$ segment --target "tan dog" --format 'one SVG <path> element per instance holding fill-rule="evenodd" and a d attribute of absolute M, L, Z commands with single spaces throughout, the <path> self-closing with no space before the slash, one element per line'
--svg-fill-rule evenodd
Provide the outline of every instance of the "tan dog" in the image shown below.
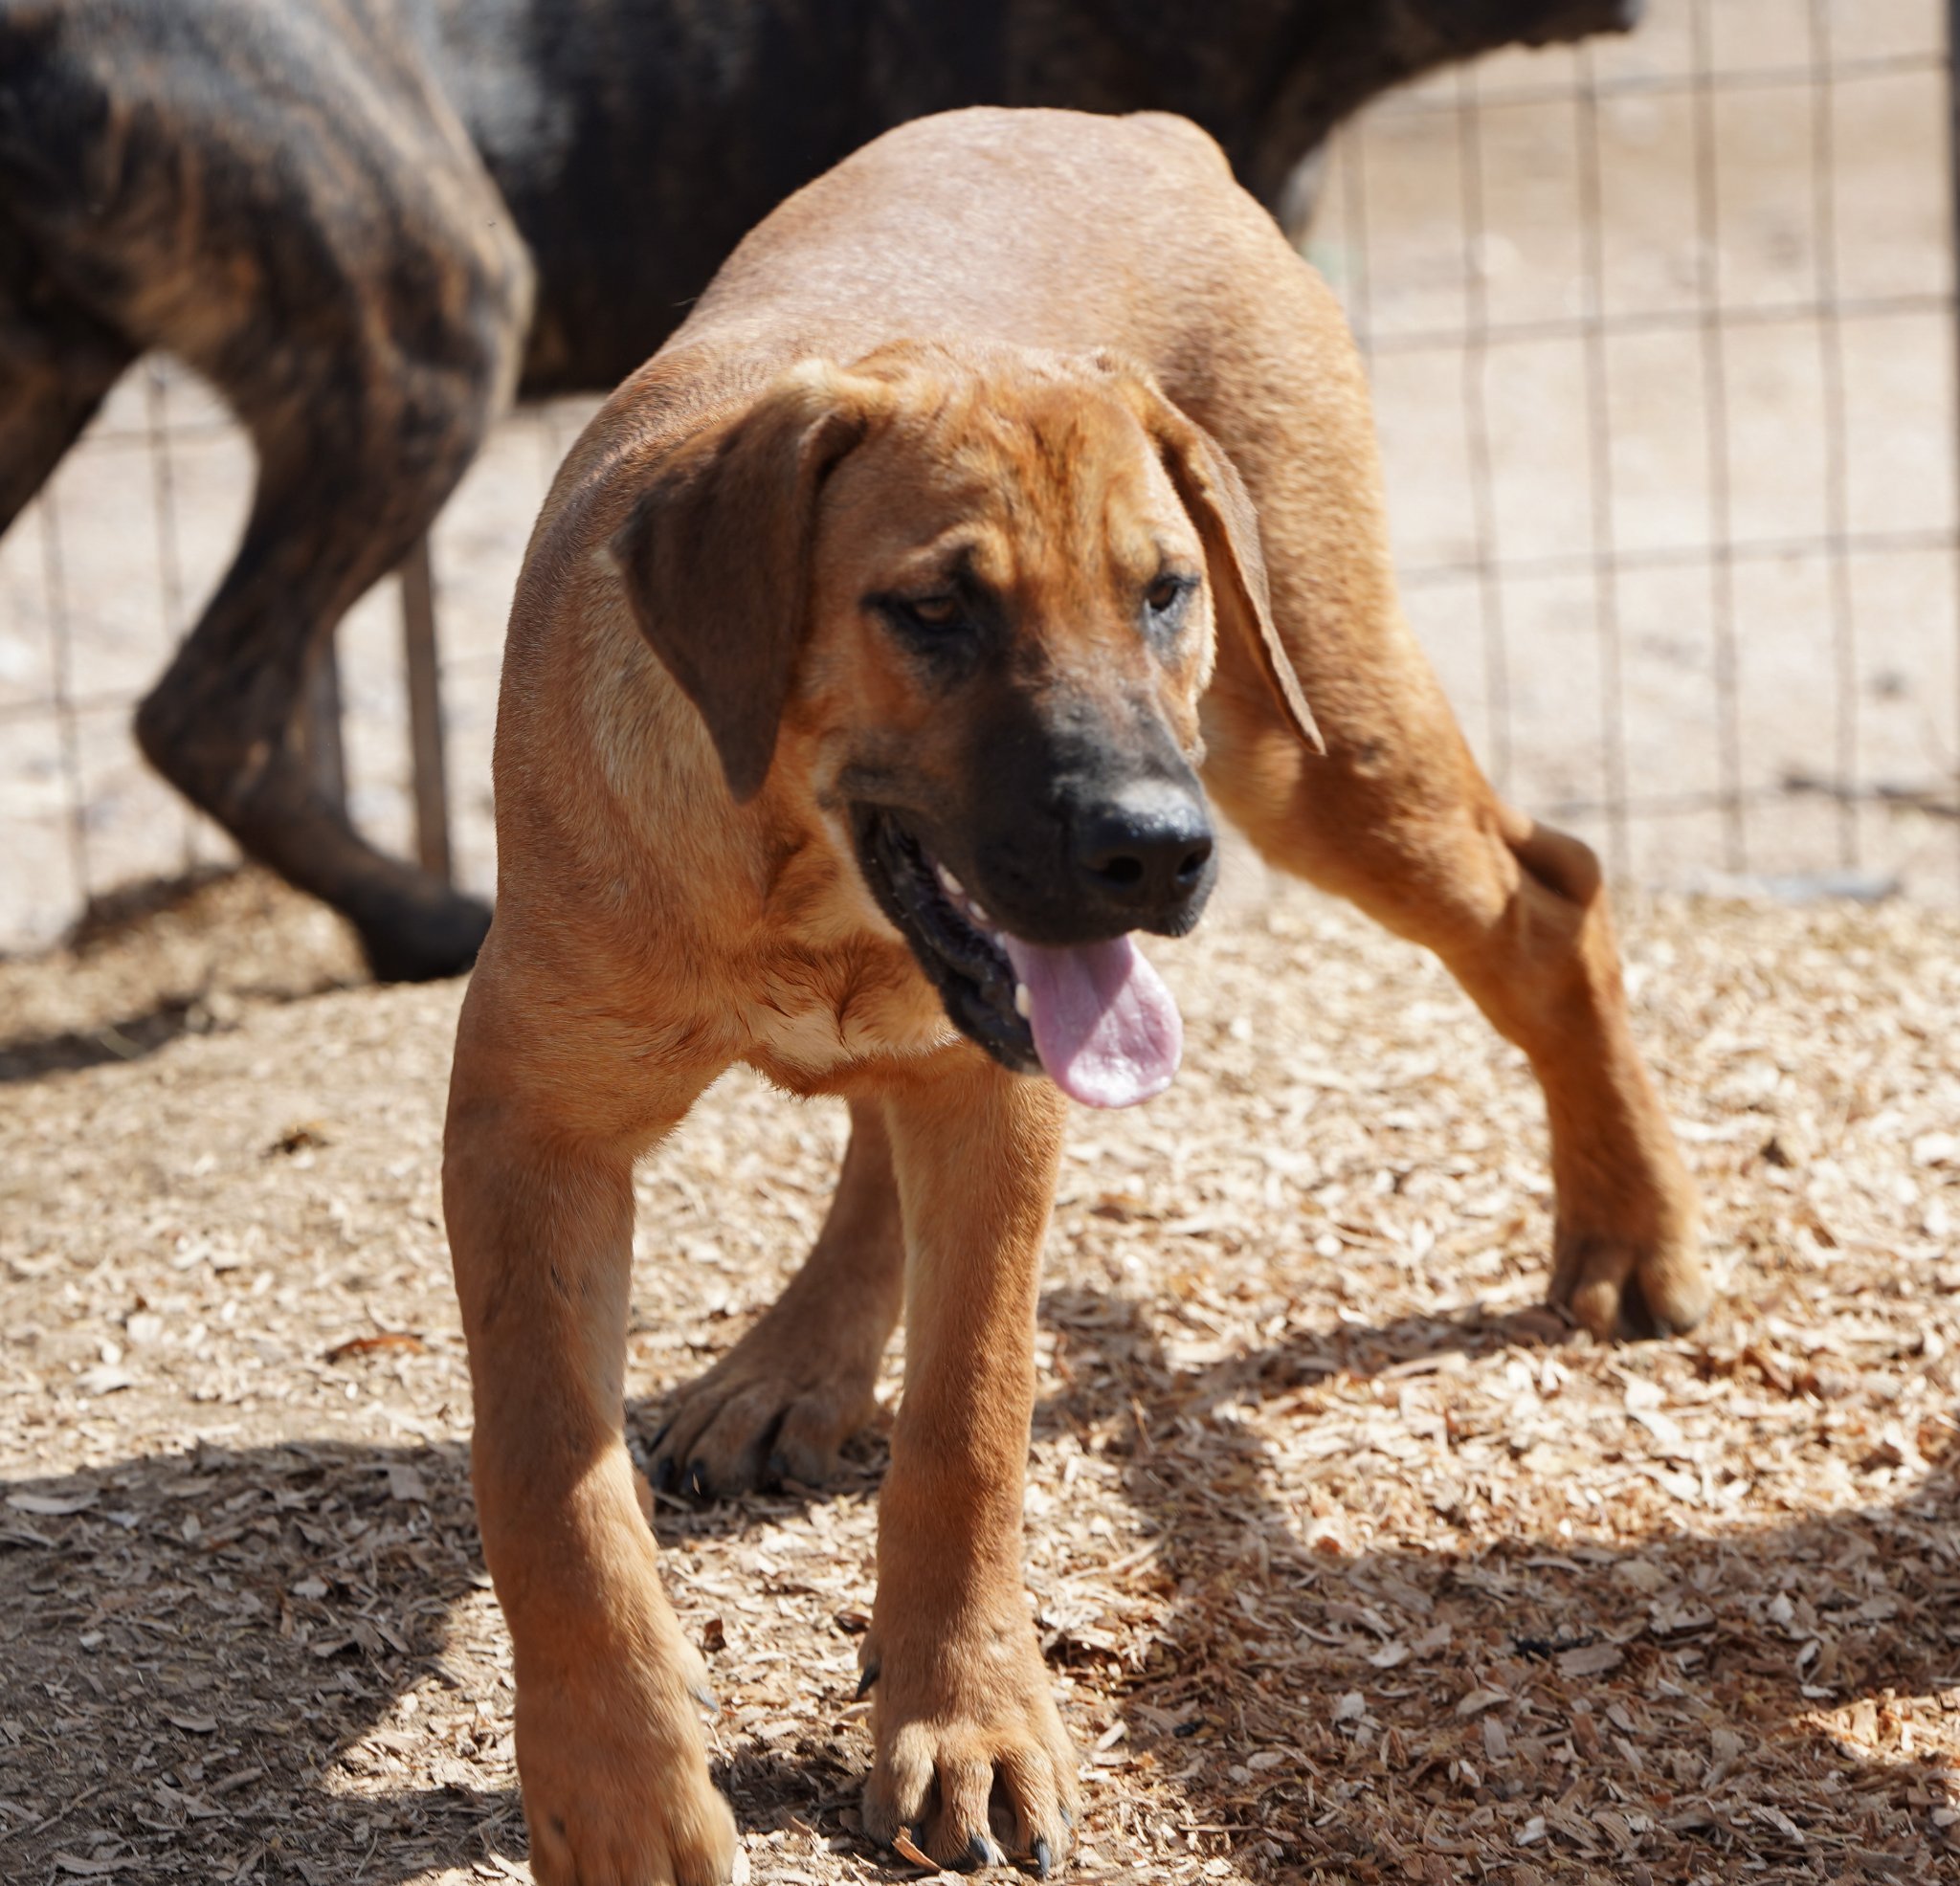
<path fill-rule="evenodd" d="M 1019 1545 L 1037 1277 L 1065 1111 L 1060 1089 L 1103 1105 L 1146 1098 L 1175 1070 L 1177 1012 L 1131 939 L 1193 923 L 1214 875 L 1204 787 L 1275 863 L 1340 892 L 1439 954 L 1545 1084 L 1558 1192 L 1556 1292 L 1593 1328 L 1690 1324 L 1704 1307 L 1692 1191 L 1629 1035 L 1610 920 L 1591 854 L 1500 805 L 1478 772 L 1396 607 L 1362 377 L 1331 299 L 1197 130 L 1178 120 L 979 111 L 925 121 L 884 137 L 785 205 L 735 255 L 674 341 L 607 404 L 565 465 L 534 538 L 513 612 L 498 739 L 499 907 L 460 1024 L 449 1127 L 445 1198 L 477 1391 L 475 1469 L 485 1550 L 516 1645 L 518 1752 L 539 1880 L 612 1886 L 728 1878 L 733 1822 L 710 1782 L 693 1701 L 702 1670 L 664 1598 L 621 1423 L 635 1162 L 738 1059 L 795 1092 L 847 1096 L 855 1132 L 830 1224 L 786 1299 L 675 1410 L 658 1470 L 702 1492 L 785 1471 L 816 1478 L 858 1420 L 902 1301 L 909 1330 L 864 1665 L 876 1702 L 865 1828 L 949 1861 L 1026 1854 L 1044 1873 L 1068 1851 L 1076 1779 L 1023 1595 Z"/>

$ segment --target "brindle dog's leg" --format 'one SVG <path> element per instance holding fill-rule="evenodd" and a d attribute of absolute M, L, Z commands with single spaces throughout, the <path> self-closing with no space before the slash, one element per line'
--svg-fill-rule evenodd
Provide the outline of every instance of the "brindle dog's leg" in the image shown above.
<path fill-rule="evenodd" d="M 91 419 L 135 353 L 121 338 L 93 320 L 51 280 L 17 230 L 0 217 L 0 535 L 32 499 Z"/>
<path fill-rule="evenodd" d="M 438 463 L 411 467 L 328 435 L 316 413 L 334 409 L 329 373 L 317 389 L 320 407 L 300 404 L 255 425 L 260 456 L 258 487 L 243 544 L 212 601 L 161 681 L 138 710 L 137 736 L 154 766 L 229 831 L 246 853 L 338 908 L 354 925 L 373 970 L 385 980 L 413 980 L 457 973 L 472 961 L 488 926 L 489 909 L 368 844 L 323 791 L 306 744 L 301 704 L 309 673 L 324 653 L 340 617 L 370 584 L 392 567 L 435 512 L 481 435 L 458 407 Z"/>
<path fill-rule="evenodd" d="M 451 973 L 470 962 L 488 921 L 485 909 L 368 846 L 319 789 L 302 748 L 299 709 L 305 679 L 345 610 L 403 556 L 457 482 L 512 382 L 528 311 L 529 271 L 504 208 L 392 9 L 358 0 L 336 6 L 162 8 L 106 0 L 84 18 L 56 11 L 0 26 L 0 171 L 12 219 L 40 269 L 130 352 L 174 351 L 216 384 L 250 433 L 259 458 L 258 486 L 239 554 L 179 655 L 138 715 L 138 736 L 151 762 L 254 855 L 333 904 L 353 921 L 378 973 L 395 978 Z"/>
<path fill-rule="evenodd" d="M 655 1483 L 702 1496 L 741 1492 L 767 1480 L 820 1484 L 835 1471 L 838 1450 L 871 1416 L 878 1370 L 902 1304 L 904 1246 L 889 1142 L 880 1109 L 874 1102 L 851 1103 L 851 1137 L 835 1194 L 815 1246 L 781 1297 L 713 1368 L 679 1393 L 653 1445 Z"/>

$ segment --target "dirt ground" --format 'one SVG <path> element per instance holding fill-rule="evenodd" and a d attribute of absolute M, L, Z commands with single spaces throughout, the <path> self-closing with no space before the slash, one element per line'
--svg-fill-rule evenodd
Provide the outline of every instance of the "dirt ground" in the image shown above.
<path fill-rule="evenodd" d="M 1051 1244 L 1027 1517 L 1028 1577 L 1089 1804 L 1080 1877 L 1165 1881 L 1960 1880 L 1960 1510 L 1955 1503 L 1960 1188 L 1960 919 L 1910 909 L 1660 902 L 1627 917 L 1639 1026 L 1704 1185 L 1726 1303 L 1689 1339 L 1600 1347 L 1540 1307 L 1548 1216 L 1536 1091 L 1435 965 L 1334 907 L 1250 874 L 1194 941 L 1157 952 L 1189 1017 L 1187 1071 L 1167 1097 L 1130 1115 L 1078 1119 Z M 439 1116 L 458 987 L 363 987 L 331 922 L 249 877 L 103 928 L 79 953 L 0 967 L 0 1878 L 451 1884 L 528 1876 L 511 1755 L 508 1648 L 479 1555 L 465 1469 L 471 1404 L 437 1208 Z M 884 1439 L 873 1432 L 834 1490 L 657 1512 L 670 1589 L 715 1673 L 714 1750 L 756 1881 L 799 1886 L 921 1876 L 860 1842 L 856 1806 L 869 1744 L 854 1693 Z M 644 1168 L 630 1377 L 633 1434 L 652 1434 L 663 1397 L 728 1346 L 814 1231 L 840 1147 L 841 1114 L 730 1078 Z"/>

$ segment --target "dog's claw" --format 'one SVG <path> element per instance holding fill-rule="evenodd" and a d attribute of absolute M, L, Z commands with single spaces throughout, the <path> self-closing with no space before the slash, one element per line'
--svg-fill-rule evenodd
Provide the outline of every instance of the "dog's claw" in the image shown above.
<path fill-rule="evenodd" d="M 1033 1848 L 1033 1858 L 1037 1876 L 1044 1879 L 1050 1876 L 1053 1863 L 1051 1845 L 1046 1839 L 1036 1838 Z"/>
<path fill-rule="evenodd" d="M 857 1699 L 861 1701 L 868 1694 L 878 1680 L 880 1674 L 880 1665 L 872 1664 L 861 1672 L 856 1694 Z"/>
<path fill-rule="evenodd" d="M 715 1694 L 703 1684 L 690 1686 L 690 1694 L 697 1702 L 711 1715 L 720 1715 L 721 1706 Z"/>
<path fill-rule="evenodd" d="M 986 1867 L 1002 1863 L 1004 1857 L 999 1850 L 988 1836 L 975 1832 L 969 1836 L 968 1848 L 968 1859 L 974 1867 Z"/>
<path fill-rule="evenodd" d="M 691 1498 L 703 1500 L 709 1498 L 708 1468 L 703 1460 L 697 1459 L 688 1466 L 683 1481 L 683 1491 Z"/>
<path fill-rule="evenodd" d="M 657 1459 L 654 1464 L 651 1480 L 657 1491 L 671 1495 L 676 1491 L 677 1475 L 676 1464 L 671 1455 Z"/>
<path fill-rule="evenodd" d="M 779 1487 L 793 1477 L 788 1457 L 778 1449 L 769 1453 L 766 1471 L 770 1481 Z"/>

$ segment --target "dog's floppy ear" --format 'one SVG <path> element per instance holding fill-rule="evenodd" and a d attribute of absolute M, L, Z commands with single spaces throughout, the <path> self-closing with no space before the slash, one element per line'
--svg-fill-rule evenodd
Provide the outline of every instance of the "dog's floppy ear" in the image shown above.
<path fill-rule="evenodd" d="M 1141 418 L 1158 446 L 1169 477 L 1203 543 L 1220 632 L 1237 635 L 1259 668 L 1288 722 L 1310 753 L 1325 755 L 1325 745 L 1293 666 L 1273 624 L 1257 512 L 1236 469 L 1214 438 L 1171 403 L 1145 371 L 1113 356 L 1101 356 L 1098 364 L 1132 383 L 1142 395 Z"/>
<path fill-rule="evenodd" d="M 806 628 L 818 499 L 826 477 L 868 431 L 872 388 L 819 361 L 791 368 L 734 416 L 716 421 L 667 458 L 610 543 L 637 625 L 705 721 L 732 794 L 739 803 L 754 797 L 768 772 Z"/>

